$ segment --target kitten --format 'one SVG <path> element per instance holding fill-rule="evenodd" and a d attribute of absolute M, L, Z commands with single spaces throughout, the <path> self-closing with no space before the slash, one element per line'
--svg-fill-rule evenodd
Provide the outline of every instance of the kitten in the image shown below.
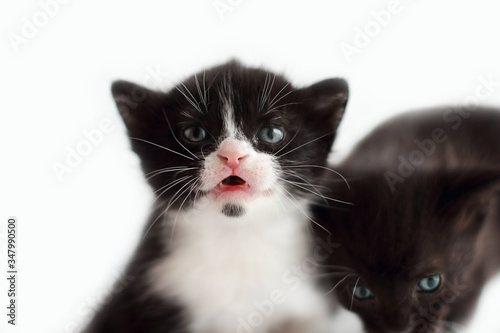
<path fill-rule="evenodd" d="M 378 333 L 401 332 L 435 332 L 452 331 L 470 315 L 486 281 L 500 269 L 500 143 L 497 138 L 500 127 L 500 114 L 498 110 L 481 109 L 469 114 L 463 110 L 438 109 L 427 113 L 410 113 L 385 123 L 365 138 L 338 169 L 349 179 L 350 189 L 340 187 L 336 184 L 330 195 L 352 202 L 353 206 L 326 207 L 318 205 L 314 207 L 313 219 L 330 232 L 331 236 L 321 229 L 316 228 L 320 237 L 331 237 L 330 241 L 340 245 L 325 265 L 325 282 L 331 295 L 335 296 L 344 307 L 358 314 L 367 332 Z M 415 169 L 400 182 L 393 183 L 387 172 L 400 176 L 401 164 L 405 160 Z M 430 152 L 420 164 L 411 164 L 411 153 L 426 150 Z"/>
<path fill-rule="evenodd" d="M 404 179 L 410 176 L 415 169 L 432 168 L 472 168 L 488 165 L 493 167 L 500 165 L 500 145 L 496 139 L 500 126 L 499 109 L 483 107 L 474 109 L 461 107 L 442 107 L 439 108 L 409 112 L 397 116 L 381 124 L 369 135 L 362 139 L 353 152 L 344 162 L 352 170 L 383 170 L 389 184 L 394 187 L 404 184 Z"/>
<path fill-rule="evenodd" d="M 307 257 L 311 242 L 310 222 L 305 216 L 308 202 L 319 180 L 347 102 L 348 88 L 343 79 L 328 79 L 302 89 L 293 87 L 284 77 L 260 69 L 244 67 L 235 60 L 192 76 L 167 93 L 152 91 L 128 82 L 118 81 L 113 84 L 112 92 L 128 130 L 133 149 L 141 159 L 143 171 L 156 196 L 155 207 L 146 228 L 144 237 L 126 271 L 126 276 L 134 277 L 130 283 L 97 313 L 87 332 L 179 332 L 198 333 L 319 332 L 325 310 L 324 299 L 312 281 L 298 281 L 287 272 Z"/>

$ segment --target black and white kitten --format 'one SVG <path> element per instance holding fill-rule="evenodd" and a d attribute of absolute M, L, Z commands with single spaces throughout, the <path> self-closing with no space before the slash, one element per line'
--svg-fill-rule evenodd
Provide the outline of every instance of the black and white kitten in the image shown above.
<path fill-rule="evenodd" d="M 311 279 L 301 279 L 290 271 L 309 256 L 311 233 L 305 211 L 308 199 L 319 180 L 347 102 L 348 88 L 343 79 L 329 79 L 301 89 L 295 88 L 281 76 L 259 69 L 245 67 L 233 61 L 192 76 L 167 93 L 152 91 L 128 82 L 118 81 L 113 84 L 112 92 L 128 130 L 133 150 L 140 156 L 144 173 L 156 196 L 155 207 L 145 230 L 145 235 L 125 273 L 134 279 L 97 313 L 86 332 L 186 332 L 193 333 L 322 332 L 323 319 L 327 310 L 322 296 Z"/>

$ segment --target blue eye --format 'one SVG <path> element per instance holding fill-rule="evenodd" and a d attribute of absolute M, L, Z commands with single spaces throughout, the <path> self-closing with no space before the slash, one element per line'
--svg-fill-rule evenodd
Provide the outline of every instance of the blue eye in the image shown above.
<path fill-rule="evenodd" d="M 276 127 L 270 126 L 266 126 L 268 127 L 263 127 L 258 133 L 257 137 L 260 141 L 268 143 L 274 144 L 278 143 L 282 141 L 284 137 L 284 132 L 280 129 Z"/>
<path fill-rule="evenodd" d="M 428 292 L 432 292 L 438 289 L 441 284 L 441 276 L 439 275 L 432 275 L 424 278 L 419 281 L 417 287 L 417 291 Z"/>
<path fill-rule="evenodd" d="M 185 139 L 191 142 L 199 142 L 205 140 L 208 136 L 206 131 L 203 127 L 199 126 L 193 126 L 186 128 L 183 133 Z"/>
<path fill-rule="evenodd" d="M 374 297 L 374 295 L 371 290 L 363 286 L 358 286 L 360 285 L 356 286 L 352 286 L 351 289 L 352 294 L 353 292 L 354 297 L 360 300 L 365 300 Z"/>

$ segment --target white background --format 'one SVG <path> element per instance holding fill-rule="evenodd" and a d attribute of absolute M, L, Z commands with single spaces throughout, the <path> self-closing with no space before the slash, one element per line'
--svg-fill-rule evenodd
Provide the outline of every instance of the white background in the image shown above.
<path fill-rule="evenodd" d="M 73 332 L 99 303 L 131 255 L 147 217 L 152 196 L 141 175 L 137 157 L 130 151 L 124 129 L 109 92 L 110 82 L 119 78 L 168 89 L 173 83 L 201 69 L 235 58 L 249 65 L 259 65 L 283 73 L 297 85 L 307 85 L 326 78 L 340 76 L 349 80 L 351 91 L 350 101 L 335 147 L 338 156 L 345 155 L 353 144 L 374 126 L 391 115 L 405 110 L 440 104 L 460 105 L 474 94 L 482 77 L 500 81 L 500 21 L 496 1 L 401 0 L 397 12 L 378 32 L 372 12 L 388 8 L 389 1 L 266 1 L 262 0 L 132 1 L 67 0 L 43 23 L 43 8 L 38 1 L 2 1 L 0 11 L 1 32 L 0 93 L 1 172 L 0 177 L 0 270 L 5 273 L 5 246 L 6 218 L 11 215 L 19 217 L 19 326 L 12 328 L 6 324 L 5 310 L 0 311 L 0 332 Z M 60 182 L 53 169 L 54 162 L 64 163 L 69 148 L 74 149 L 86 139 L 82 131 L 96 129 L 104 118 L 111 120 L 113 128 L 71 172 L 63 175 Z M 500 280 L 487 288 L 470 332 L 500 333 Z M 356 31 L 368 27 L 372 36 L 348 61 L 340 49 L 343 42 L 355 46 Z M 15 48 L 10 40 L 14 35 L 23 36 L 23 26 L 38 19 L 40 27 Z M 500 105 L 500 87 L 496 87 L 480 104 Z M 0 273 L 0 308 L 5 309 L 7 285 Z M 221 3 L 232 7 L 220 16 L 214 6 Z M 161 73 L 159 84 L 147 76 L 154 69 Z"/>

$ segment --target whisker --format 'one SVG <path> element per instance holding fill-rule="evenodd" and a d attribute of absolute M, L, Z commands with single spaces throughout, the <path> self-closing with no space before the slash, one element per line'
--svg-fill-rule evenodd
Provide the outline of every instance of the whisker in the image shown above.
<path fill-rule="evenodd" d="M 273 74 L 273 78 L 270 85 L 268 85 L 267 97 L 266 95 L 264 102 L 268 101 L 274 85 L 276 77 L 276 74 Z"/>
<path fill-rule="evenodd" d="M 303 103 L 297 102 L 288 102 L 290 103 L 285 103 L 278 106 L 276 106 L 271 109 L 267 110 L 264 114 L 266 115 L 275 111 L 280 110 L 278 109 L 285 107 L 283 106 L 294 105 L 298 105 Z"/>
<path fill-rule="evenodd" d="M 218 71 L 214 76 L 212 79 L 212 80 L 206 90 L 207 92 L 207 101 L 210 101 L 210 89 L 214 83 L 220 73 L 220 71 Z"/>
<path fill-rule="evenodd" d="M 203 113 L 203 112 L 198 104 L 199 103 L 197 103 L 193 101 L 197 99 L 194 97 L 184 83 L 181 82 L 182 87 L 188 92 L 191 97 L 191 98 L 187 95 L 186 94 L 182 89 L 177 86 L 174 87 L 185 97 L 189 104 L 191 104 L 195 109 L 201 113 Z"/>
<path fill-rule="evenodd" d="M 326 295 L 334 291 L 337 287 L 339 285 L 348 278 L 352 276 L 359 275 L 357 274 L 348 274 L 350 275 L 346 275 L 345 277 L 335 284 L 333 288 L 328 291 L 325 295 Z"/>
<path fill-rule="evenodd" d="M 283 181 L 291 184 L 297 187 L 316 195 L 321 198 L 332 201 L 348 205 L 353 205 L 353 203 L 341 200 L 328 197 L 316 192 L 309 189 L 301 185 L 299 185 L 299 183 L 289 181 L 281 177 L 278 178 Z"/>
<path fill-rule="evenodd" d="M 192 182 L 197 180 L 196 176 L 195 178 L 192 179 L 184 184 L 172 197 L 169 201 L 167 205 L 168 205 L 167 209 L 171 207 L 185 192 L 185 191 L 190 188 L 188 187 Z M 184 191 L 181 190 L 185 189 L 184 190 Z"/>
<path fill-rule="evenodd" d="M 292 89 L 292 90 L 285 94 L 277 100 L 272 104 L 268 107 L 271 108 L 273 108 L 274 105 L 281 100 L 292 93 L 298 90 L 296 89 Z"/>
<path fill-rule="evenodd" d="M 338 276 L 345 276 L 349 274 L 353 274 L 350 272 L 337 272 L 333 273 L 328 273 L 318 274 L 311 277 L 318 278 L 336 277 Z"/>
<path fill-rule="evenodd" d="M 195 103 L 186 95 L 182 89 L 177 86 L 175 86 L 175 89 L 178 91 L 185 97 L 189 104 L 190 104 L 197 110 L 201 113 L 203 113 L 202 112 L 197 104 Z"/>
<path fill-rule="evenodd" d="M 208 105 L 207 92 L 208 88 L 206 88 L 206 73 L 204 69 L 203 74 L 203 99 L 205 102 L 205 106 L 207 109 L 208 112 Z"/>
<path fill-rule="evenodd" d="M 163 186 L 154 192 L 154 194 L 155 194 L 160 191 L 163 191 L 154 199 L 153 203 L 154 203 L 166 192 L 173 187 L 179 183 L 192 177 L 194 176 L 192 175 L 187 175 L 189 176 L 185 176 L 171 182 L 166 185 Z M 164 190 L 163 190 L 165 187 L 169 187 Z"/>
<path fill-rule="evenodd" d="M 165 216 L 165 215 L 168 210 L 175 202 L 175 199 L 172 203 L 173 196 L 168 203 L 167 205 L 168 205 L 166 209 L 161 213 L 158 216 L 151 224 L 146 231 L 143 237 L 143 239 L 145 238 L 151 229 L 162 215 Z M 194 180 L 196 180 L 196 178 L 195 178 L 188 182 L 179 189 L 174 196 L 178 193 L 186 186 L 192 182 Z M 194 177 L 192 174 L 191 177 Z M 188 177 L 190 176 L 185 176 Z M 166 191 L 162 192 L 163 193 Z"/>
<path fill-rule="evenodd" d="M 134 137 L 130 137 L 130 139 L 141 141 L 158 147 L 168 151 L 179 155 L 188 159 L 192 160 L 194 159 L 190 157 L 178 152 L 160 145 L 143 139 Z"/>
<path fill-rule="evenodd" d="M 156 169 L 149 172 L 144 175 L 147 176 L 148 176 L 152 174 L 160 171 L 169 170 L 173 170 L 173 171 L 177 170 L 181 170 L 186 168 L 190 168 L 187 166 L 172 166 L 174 167 L 169 167 Z"/>
<path fill-rule="evenodd" d="M 277 199 L 277 200 L 280 204 L 283 209 L 283 212 L 286 212 L 285 206 L 284 205 L 280 199 L 278 194 L 275 192 L 271 190 L 267 190 L 267 192 L 273 196 L 273 197 Z"/>
<path fill-rule="evenodd" d="M 199 104 L 197 100 L 193 95 L 189 89 L 187 88 L 185 84 L 181 82 L 182 83 L 180 83 L 190 96 L 191 97 L 190 102 L 190 104 L 194 107 L 201 113 L 203 113 L 202 109 L 199 106 Z M 187 98 L 186 94 L 185 97 Z"/>
<path fill-rule="evenodd" d="M 192 167 L 188 168 L 178 168 L 167 170 L 163 169 L 155 170 L 154 172 L 150 172 L 150 173 L 149 177 L 146 173 L 146 179 L 148 180 L 160 174 L 172 172 L 176 172 L 177 171 L 179 173 L 186 171 L 194 170 L 199 169 L 196 167 Z"/>
<path fill-rule="evenodd" d="M 304 186 L 313 186 L 311 185 L 306 183 L 302 183 L 288 180 L 282 177 L 278 177 L 278 179 L 285 182 L 302 189 L 321 197 L 321 193 L 316 190 L 316 191 L 311 190 L 303 187 Z"/>
<path fill-rule="evenodd" d="M 263 88 L 259 92 L 257 102 L 258 110 L 261 111 L 263 107 L 264 102 L 264 96 L 265 92 L 268 82 L 269 73 L 266 73 L 266 75 Z"/>
<path fill-rule="evenodd" d="M 350 188 L 350 186 L 347 180 L 343 175 L 336 171 L 330 168 L 324 166 L 316 165 L 297 165 L 293 166 L 287 166 L 287 168 L 297 168 L 312 167 L 324 169 L 334 173 L 341 177 L 343 181 L 344 181 L 348 188 L 349 190 Z"/>
<path fill-rule="evenodd" d="M 277 151 L 278 152 L 273 153 L 273 156 L 276 156 L 278 154 L 284 149 L 295 139 L 299 132 L 300 132 L 302 124 L 297 131 L 295 133 L 291 140 L 287 142 L 284 146 Z"/>
<path fill-rule="evenodd" d="M 261 105 L 260 110 L 262 110 L 267 100 L 268 100 L 271 93 L 272 89 L 273 88 L 276 77 L 276 75 L 274 75 L 272 81 L 269 80 L 267 87 L 267 89 L 265 90 Z M 269 83 L 270 81 L 270 85 Z"/>
<path fill-rule="evenodd" d="M 180 146 L 194 157 L 199 160 L 199 157 L 197 156 L 185 147 L 177 138 L 172 128 L 168 118 L 164 109 L 162 108 L 163 113 L 167 122 L 169 128 L 175 140 Z"/>
<path fill-rule="evenodd" d="M 334 131 L 327 133 L 312 140 L 297 147 L 283 154 L 278 156 L 278 157 L 282 158 L 281 157 L 286 155 L 309 144 L 314 142 L 334 133 Z"/>
<path fill-rule="evenodd" d="M 170 242 L 172 243 L 173 241 L 174 232 L 178 216 L 184 204 L 189 197 L 192 193 L 195 188 L 196 188 L 197 182 L 199 179 L 199 177 L 198 176 L 195 180 L 195 182 L 191 184 L 188 188 L 189 191 L 184 199 L 181 204 L 177 212 L 173 223 Z"/>
<path fill-rule="evenodd" d="M 285 196 L 299 211 L 300 212 L 310 221 L 314 223 L 319 227 L 325 231 L 329 234 L 331 234 L 327 229 L 322 226 L 317 222 L 307 215 L 307 213 L 301 208 L 299 204 L 292 201 L 292 199 L 296 201 L 295 197 L 285 188 L 281 188 L 289 194 L 289 196 Z"/>
<path fill-rule="evenodd" d="M 305 182 L 310 186 L 314 188 L 318 193 L 323 194 L 319 190 L 318 188 L 320 187 L 326 189 L 324 190 L 328 190 L 329 188 L 325 186 L 319 185 L 314 185 L 305 178 L 300 175 L 296 172 L 292 170 L 288 169 L 289 170 L 283 170 L 283 174 L 284 173 L 293 177 L 299 178 L 299 179 L 304 181 Z"/>
<path fill-rule="evenodd" d="M 195 82 L 197 90 L 199 96 L 202 101 L 203 105 L 204 103 L 205 108 L 207 107 L 206 100 L 205 102 L 204 96 L 201 91 L 201 89 L 196 73 L 194 76 L 195 78 Z"/>
<path fill-rule="evenodd" d="M 275 103 L 274 101 L 275 101 L 284 89 L 290 85 L 289 81 L 288 83 L 285 84 L 278 92 L 269 103 L 270 104 L 269 108 L 272 108 Z M 296 89 L 291 90 L 293 91 Z"/>
<path fill-rule="evenodd" d="M 201 186 L 199 186 L 196 191 L 195 196 L 193 200 L 193 205 L 195 205 L 200 191 L 201 190 Z"/>
<path fill-rule="evenodd" d="M 194 177 L 194 175 L 187 175 L 177 179 L 173 179 L 172 181 L 165 185 L 164 185 L 158 189 L 153 192 L 155 194 L 157 193 L 166 187 L 172 184 L 176 183 L 180 181 L 182 181 L 191 177 Z M 164 192 L 163 192 L 159 195 L 161 196 Z"/>
<path fill-rule="evenodd" d="M 328 268 L 337 269 L 342 269 L 349 272 L 356 273 L 354 272 L 356 271 L 351 268 L 346 266 L 336 265 L 316 264 L 319 266 Z"/>
<path fill-rule="evenodd" d="M 356 291 L 357 285 L 359 281 L 360 277 L 357 278 L 359 279 L 357 279 L 353 290 L 351 299 L 350 310 L 352 310 L 353 303 L 355 291 Z"/>

